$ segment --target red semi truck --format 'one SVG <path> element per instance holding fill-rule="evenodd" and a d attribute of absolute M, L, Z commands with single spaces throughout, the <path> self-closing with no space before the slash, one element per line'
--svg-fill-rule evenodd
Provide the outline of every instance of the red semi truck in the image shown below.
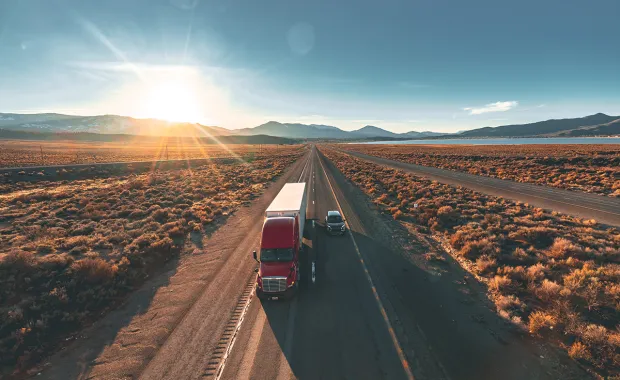
<path fill-rule="evenodd" d="M 260 299 L 279 297 L 287 298 L 295 295 L 299 287 L 300 273 L 300 257 L 303 248 L 302 243 L 306 211 L 306 183 L 286 183 L 266 210 L 263 224 L 259 255 L 255 250 L 253 253 L 254 259 L 260 263 L 256 280 L 256 293 Z"/>

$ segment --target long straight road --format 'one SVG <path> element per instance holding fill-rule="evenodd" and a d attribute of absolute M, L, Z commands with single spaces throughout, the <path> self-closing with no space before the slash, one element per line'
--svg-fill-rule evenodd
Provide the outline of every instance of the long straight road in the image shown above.
<path fill-rule="evenodd" d="M 450 170 L 418 165 L 372 156 L 358 152 L 341 149 L 341 152 L 378 164 L 410 172 L 446 184 L 466 187 L 476 191 L 520 201 L 539 207 L 577 216 L 583 218 L 594 219 L 601 223 L 620 226 L 620 198 L 616 198 L 538 185 L 469 174 Z"/>
<path fill-rule="evenodd" d="M 317 151 L 312 151 L 309 184 L 308 218 L 323 219 L 328 210 L 342 210 L 350 229 L 345 236 L 328 236 L 319 224 L 308 235 L 313 237 L 310 248 L 317 257 L 316 283 L 304 286 L 298 297 L 290 301 L 252 302 L 221 375 L 222 379 L 547 379 L 558 377 L 579 378 L 584 375 L 559 375 L 548 370 L 540 358 L 545 357 L 530 344 L 501 330 L 501 320 L 488 309 L 471 304 L 463 289 L 454 287 L 454 283 L 463 278 L 463 272 L 438 274 L 423 270 L 392 249 L 385 241 L 391 237 L 374 213 L 362 200 L 360 191 L 348 184 L 329 161 Z"/>
<path fill-rule="evenodd" d="M 312 149 L 247 210 L 242 211 L 217 231 L 204 247 L 205 253 L 185 259 L 148 304 L 138 303 L 137 311 L 116 310 L 84 334 L 84 340 L 55 355 L 38 378 L 51 379 L 86 378 L 92 379 L 131 378 L 154 379 L 482 379 L 582 379 L 585 375 L 569 363 L 554 359 L 558 356 L 506 330 L 506 323 L 483 304 L 484 290 L 454 262 L 439 269 L 418 264 L 392 244 L 393 230 L 366 201 L 362 192 L 347 182 L 335 168 L 316 148 Z M 307 223 L 304 235 L 307 257 L 316 260 L 316 282 L 312 284 L 308 261 L 302 274 L 306 279 L 297 297 L 291 300 L 259 301 L 252 293 L 256 265 L 250 253 L 258 247 L 263 212 L 284 183 L 306 181 L 308 194 Z M 320 224 L 328 210 L 341 209 L 349 227 L 346 236 L 327 236 Z M 427 247 L 413 239 L 406 243 L 421 254 Z M 183 292 L 193 295 L 184 299 Z"/>
<path fill-rule="evenodd" d="M 306 177 L 308 198 L 306 237 L 311 237 L 306 253 L 316 258 L 316 283 L 312 284 L 310 277 L 311 270 L 302 271 L 306 278 L 300 295 L 291 301 L 256 301 L 251 308 L 223 373 L 223 379 L 384 379 L 407 379 L 408 377 L 386 323 L 351 240 L 348 236 L 328 236 L 320 225 L 328 210 L 338 210 L 338 205 L 331 191 L 318 155 L 314 149 L 309 159 L 310 169 Z M 311 219 L 318 219 L 313 229 Z M 311 268 L 311 264 L 307 261 L 306 268 Z"/>

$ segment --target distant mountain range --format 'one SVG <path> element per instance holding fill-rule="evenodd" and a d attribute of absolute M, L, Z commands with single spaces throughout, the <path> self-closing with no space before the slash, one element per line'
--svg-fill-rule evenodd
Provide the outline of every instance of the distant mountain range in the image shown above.
<path fill-rule="evenodd" d="M 620 116 L 610 116 L 600 113 L 580 118 L 552 120 L 526 124 L 479 128 L 452 134 L 445 134 L 427 131 L 423 132 L 412 131 L 404 133 L 394 133 L 375 126 L 368 125 L 353 131 L 345 131 L 334 126 L 313 124 L 285 123 L 270 121 L 256 127 L 232 130 L 219 127 L 188 123 L 177 123 L 153 119 L 137 119 L 129 117 L 113 115 L 89 116 L 76 116 L 51 113 L 39 114 L 22 114 L 0 113 L 0 129 L 7 131 L 35 132 L 47 134 L 52 133 L 78 133 L 121 134 L 159 136 L 189 136 L 193 137 L 224 136 L 252 136 L 263 135 L 291 139 L 313 139 L 322 140 L 345 139 L 351 140 L 404 139 L 469 138 L 502 137 L 561 137 L 611 135 L 620 135 Z M 8 138 L 6 133 L 1 133 L 0 137 Z"/>
<path fill-rule="evenodd" d="M 566 136 L 572 136 L 572 132 L 576 136 L 615 135 L 620 134 L 620 123 L 613 124 L 608 128 L 602 127 L 598 129 L 590 127 L 597 127 L 620 120 L 620 116 L 609 116 L 602 113 L 592 115 L 580 118 L 564 119 L 553 119 L 534 123 L 515 125 L 510 125 L 495 127 L 488 127 L 471 130 L 460 133 L 459 137 L 520 137 L 557 136 L 567 134 Z M 581 133 L 569 131 L 581 130 Z"/>
<path fill-rule="evenodd" d="M 157 135 L 170 136 L 187 136 L 230 135 L 230 131 L 224 128 L 190 123 L 177 123 L 153 119 L 138 119 L 129 117 L 113 115 L 87 116 L 76 116 L 51 113 L 37 114 L 22 114 L 0 113 L 0 128 L 11 130 L 34 132 L 83 132 L 105 134 Z"/>
<path fill-rule="evenodd" d="M 246 136 L 236 135 L 202 136 L 189 136 L 181 137 L 172 135 L 165 137 L 152 135 L 108 134 L 85 132 L 34 132 L 19 130 L 13 130 L 0 128 L 0 139 L 47 141 L 62 141 L 66 140 L 73 141 L 108 142 L 128 143 L 135 144 L 137 140 L 141 143 L 150 142 L 162 142 L 162 140 L 173 140 L 177 143 L 181 142 L 190 145 L 194 144 L 197 140 L 205 144 L 294 144 L 299 142 L 293 139 L 263 135 L 250 135 Z"/>
<path fill-rule="evenodd" d="M 271 121 L 256 127 L 231 131 L 232 133 L 246 135 L 263 134 L 282 137 L 301 139 L 352 139 L 385 138 L 400 138 L 402 139 L 435 136 L 439 136 L 444 134 L 432 132 L 417 132 L 413 131 L 399 134 L 388 131 L 375 126 L 366 126 L 360 129 L 352 131 L 345 131 L 333 126 L 312 124 L 310 125 L 294 123 L 282 123 L 275 121 Z"/>

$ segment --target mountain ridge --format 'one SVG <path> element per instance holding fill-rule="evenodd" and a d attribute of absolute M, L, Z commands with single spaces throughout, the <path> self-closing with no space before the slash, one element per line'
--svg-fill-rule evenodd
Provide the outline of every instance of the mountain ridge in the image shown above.
<path fill-rule="evenodd" d="M 486 127 L 465 131 L 460 133 L 459 137 L 525 137 L 544 136 L 550 134 L 582 128 L 590 126 L 594 126 L 612 122 L 616 120 L 620 119 L 620 116 L 610 116 L 603 113 L 598 113 L 579 118 L 552 119 L 531 123 L 507 125 L 495 127 Z"/>
<path fill-rule="evenodd" d="M 111 115 L 86 116 L 66 115 L 55 113 L 27 114 L 9 113 L 0 113 L 0 128 L 7 130 L 48 133 L 66 132 L 77 133 L 123 134 L 154 136 L 191 136 L 195 137 L 210 136 L 249 136 L 264 135 L 292 139 L 340 140 L 344 139 L 351 140 L 386 139 L 392 140 L 454 138 L 518 137 L 566 137 L 606 135 L 620 135 L 620 116 L 611 116 L 601 113 L 578 118 L 552 119 L 531 123 L 479 128 L 455 133 L 422 132 L 412 131 L 401 133 L 392 132 L 373 125 L 367 125 L 354 131 L 346 131 L 334 126 L 318 124 L 284 123 L 272 120 L 255 127 L 232 130 L 215 126 L 207 126 L 196 123 L 181 123 L 152 119 L 139 119 L 125 116 Z"/>

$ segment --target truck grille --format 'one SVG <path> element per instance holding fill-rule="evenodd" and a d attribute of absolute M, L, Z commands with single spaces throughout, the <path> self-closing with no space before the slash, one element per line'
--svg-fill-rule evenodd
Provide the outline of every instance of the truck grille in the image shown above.
<path fill-rule="evenodd" d="M 286 277 L 262 277 L 263 291 L 266 292 L 282 292 L 286 290 L 286 284 L 287 280 Z"/>

